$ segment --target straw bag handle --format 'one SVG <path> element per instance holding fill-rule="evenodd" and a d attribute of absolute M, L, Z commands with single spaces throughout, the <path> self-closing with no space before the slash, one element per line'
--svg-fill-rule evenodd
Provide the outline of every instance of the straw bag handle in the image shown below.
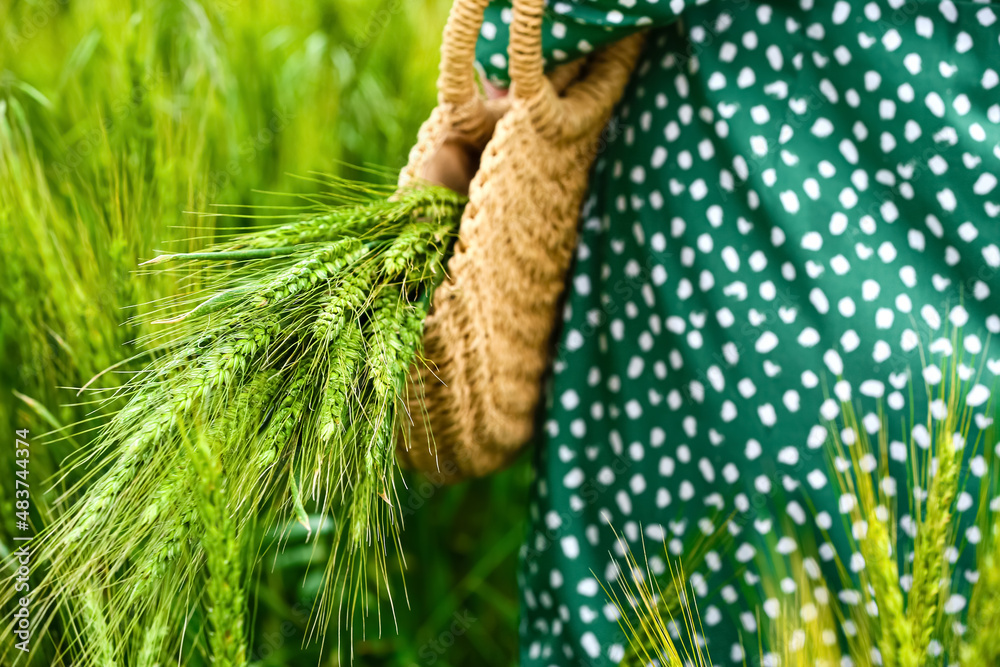
<path fill-rule="evenodd" d="M 477 151 L 483 150 L 492 135 L 496 123 L 510 108 L 511 96 L 486 101 L 479 95 L 475 80 L 475 49 L 488 0 L 454 0 L 444 31 L 437 84 L 438 104 L 419 132 L 417 141 L 411 150 L 406 167 L 399 174 L 399 185 L 403 186 L 420 179 L 423 170 L 445 142 L 454 140 Z M 582 58 L 554 70 L 550 75 L 553 91 L 562 91 L 577 77 L 583 65 Z"/>
<path fill-rule="evenodd" d="M 635 47 L 642 37 L 634 35 L 606 48 L 593 59 L 586 76 L 569 88 L 566 95 L 561 98 L 544 73 L 544 60 L 542 54 L 542 28 L 545 0 L 513 0 L 513 18 L 510 34 L 508 71 L 512 82 L 511 95 L 525 102 L 529 109 L 532 125 L 538 133 L 552 141 L 572 141 L 593 130 L 615 103 L 623 85 L 629 78 L 635 63 Z"/>
<path fill-rule="evenodd" d="M 456 0 L 449 13 L 442 40 L 439 77 L 437 83 L 439 105 L 448 108 L 451 122 L 455 128 L 475 139 L 484 139 L 489 135 L 499 113 L 489 110 L 476 89 L 474 74 L 475 49 L 483 20 L 485 9 L 491 0 Z"/>
<path fill-rule="evenodd" d="M 557 68 L 549 75 L 545 74 L 541 43 L 545 0 L 514 0 L 509 49 L 509 69 L 512 97 L 530 101 L 532 122 L 537 131 L 551 140 L 573 139 L 594 126 L 608 109 L 602 101 L 614 98 L 614 91 L 631 72 L 632 59 L 613 57 L 617 46 L 606 49 L 611 58 L 601 58 L 594 66 L 593 76 L 574 84 L 565 98 L 560 98 L 560 92 L 576 79 L 584 64 L 583 58 Z M 505 111 L 507 103 L 487 104 L 477 92 L 474 74 L 475 50 L 488 0 L 455 0 L 448 17 L 442 41 L 439 79 L 437 83 L 439 104 L 448 108 L 453 126 L 474 139 L 482 139 L 488 136 L 500 115 Z"/>

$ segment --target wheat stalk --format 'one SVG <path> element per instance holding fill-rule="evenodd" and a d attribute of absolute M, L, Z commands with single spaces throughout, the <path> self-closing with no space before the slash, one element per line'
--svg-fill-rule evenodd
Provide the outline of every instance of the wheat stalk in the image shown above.
<path fill-rule="evenodd" d="M 159 307 L 152 317 L 162 341 L 155 360 L 114 395 L 127 403 L 92 442 L 86 493 L 41 538 L 40 560 L 48 574 L 38 611 L 49 614 L 60 605 L 60 594 L 83 584 L 97 571 L 109 596 L 101 617 L 114 646 L 133 646 L 137 664 L 177 649 L 183 627 L 143 636 L 145 626 L 160 628 L 156 603 L 164 590 L 206 610 L 209 648 L 218 664 L 244 665 L 243 582 L 248 567 L 242 549 L 254 524 L 282 533 L 290 517 L 310 527 L 309 510 L 335 521 L 338 543 L 328 565 L 326 586 L 314 612 L 311 632 L 320 632 L 342 611 L 351 620 L 354 609 L 367 613 L 367 597 L 358 596 L 358 582 L 370 580 L 367 568 L 386 586 L 390 551 L 398 551 L 399 512 L 395 495 L 395 442 L 406 416 L 400 399 L 408 369 L 419 358 L 423 324 L 431 294 L 445 275 L 444 264 L 465 200 L 449 191 L 432 187 L 367 192 L 345 183 L 340 184 L 366 201 L 335 209 L 320 217 L 238 237 L 200 253 L 163 255 L 149 262 L 158 270 L 181 275 L 196 296 Z"/>

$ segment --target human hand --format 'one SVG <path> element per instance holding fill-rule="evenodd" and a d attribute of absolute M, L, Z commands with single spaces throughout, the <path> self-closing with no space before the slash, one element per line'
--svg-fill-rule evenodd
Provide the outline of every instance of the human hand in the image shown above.
<path fill-rule="evenodd" d="M 441 147 L 436 154 L 426 161 L 420 174 L 421 178 L 431 183 L 447 187 L 463 195 L 467 195 L 471 181 L 479 167 L 479 151 L 459 139 L 448 139 Z M 495 87 L 484 80 L 483 85 L 488 100 L 498 99 L 507 96 L 507 90 Z"/>
<path fill-rule="evenodd" d="M 460 194 L 467 195 L 471 181 L 478 167 L 479 157 L 474 148 L 459 140 L 447 140 L 430 159 L 426 161 L 419 176 L 430 183 L 447 187 Z"/>

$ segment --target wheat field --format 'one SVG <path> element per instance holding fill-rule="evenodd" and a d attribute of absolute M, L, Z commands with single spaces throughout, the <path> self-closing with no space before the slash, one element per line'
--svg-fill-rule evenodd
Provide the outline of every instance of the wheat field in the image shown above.
<path fill-rule="evenodd" d="M 448 3 L 441 0 L 411 2 L 347 0 L 288 4 L 269 1 L 42 1 L 0 3 L 0 289 L 0 421 L 9 433 L 29 429 L 32 532 L 51 523 L 84 492 L 90 479 L 72 465 L 94 433 L 121 405 L 106 394 L 75 391 L 113 364 L 94 386 L 111 393 L 146 363 L 160 329 L 149 324 L 159 306 L 186 289 L 171 273 L 144 271 L 138 264 L 158 254 L 195 251 L 229 234 L 280 221 L 293 208 L 314 205 L 318 174 L 377 180 L 377 174 L 345 165 L 399 169 L 433 103 L 439 41 Z M 399 498 L 406 525 L 400 540 L 407 567 L 405 583 L 396 573 L 390 585 L 400 592 L 390 610 L 371 588 L 370 613 L 353 627 L 354 662 L 365 665 L 505 665 L 515 663 L 517 606 L 514 572 L 527 493 L 528 465 L 524 463 L 495 478 L 443 489 L 409 476 Z M 252 555 L 243 651 L 252 665 L 340 664 L 336 635 L 308 639 L 311 604 L 321 592 L 323 570 L 335 536 L 314 515 L 294 522 L 280 540 L 259 536 L 266 547 Z M 95 602 L 84 595 L 70 601 L 80 613 L 73 619 L 59 617 L 32 641 L 39 650 L 30 663 L 19 657 L 17 664 L 58 665 L 101 663 L 116 641 L 88 611 Z M 0 554 L 5 564 L 16 547 L 14 488 L 0 483 Z M 229 656 L 227 648 L 191 638 L 183 648 L 182 664 L 209 664 L 213 655 Z M 145 630 L 150 634 L 190 624 L 189 639 L 203 620 L 173 617 L 168 610 Z M 72 644 L 80 618 L 91 618 L 88 648 Z M 0 468 L 8 478 L 16 469 L 12 446 L 0 448 Z M 7 632 L 0 641 L 0 663 L 13 659 Z M 209 535 L 225 554 L 227 535 Z"/>

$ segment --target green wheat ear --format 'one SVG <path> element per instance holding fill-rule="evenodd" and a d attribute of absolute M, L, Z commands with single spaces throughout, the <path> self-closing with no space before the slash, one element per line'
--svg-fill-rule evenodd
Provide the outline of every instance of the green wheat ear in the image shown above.
<path fill-rule="evenodd" d="M 954 664 L 961 655 L 962 665 L 991 663 L 969 663 L 991 633 L 981 633 L 992 606 L 983 602 L 988 595 L 990 540 L 978 546 L 958 542 L 956 526 L 956 500 L 970 478 L 962 466 L 964 452 L 977 452 L 985 433 L 969 443 L 973 412 L 963 401 L 968 385 L 957 375 L 961 360 L 954 355 L 948 377 L 937 389 L 937 404 L 947 413 L 932 419 L 930 406 L 925 420 L 931 439 L 921 457 L 915 443 L 909 443 L 907 486 L 889 495 L 881 482 L 889 475 L 887 431 L 884 414 L 879 410 L 882 424 L 877 445 L 880 461 L 877 467 L 872 465 L 874 450 L 850 402 L 842 404 L 843 424 L 855 437 L 849 449 L 842 443 L 838 428 L 831 428 L 832 452 L 831 465 L 841 491 L 858 498 L 845 523 L 846 528 L 864 527 L 855 545 L 864 558 L 864 567 L 858 575 L 863 599 L 876 605 L 877 615 L 852 611 L 852 620 L 858 627 L 857 638 L 849 643 L 849 654 L 856 664 L 866 664 L 875 649 L 885 667 L 907 667 Z M 945 610 L 945 603 L 955 591 L 948 554 L 950 548 L 977 548 L 979 579 L 972 587 L 972 601 L 965 617 Z M 913 498 L 912 512 L 916 532 L 911 559 L 904 561 L 913 581 L 907 592 L 900 582 L 896 498 L 901 496 Z M 983 468 L 992 472 L 981 479 L 979 521 L 983 535 L 993 535 L 998 524 L 990 499 L 997 491 L 994 450 L 987 448 Z M 842 564 L 844 555 L 837 553 L 837 562 L 845 586 L 854 586 L 851 576 Z M 836 465 L 837 460 L 849 462 L 846 471 Z M 993 426 L 985 437 L 994 443 Z M 933 641 L 940 649 L 933 653 L 929 650 Z M 955 331 L 953 345 L 961 350 Z M 956 447 L 956 437 L 964 443 L 963 448 Z M 925 500 L 916 492 L 925 488 Z M 928 403 L 936 398 L 928 391 Z M 990 655 L 988 647 L 981 655 Z"/>
<path fill-rule="evenodd" d="M 367 614 L 368 595 L 359 595 L 359 582 L 377 581 L 386 586 L 401 523 L 395 489 L 395 444 L 406 417 L 401 397 L 409 367 L 419 356 L 427 302 L 445 274 L 443 267 L 462 214 L 464 199 L 443 188 L 379 189 L 337 181 L 352 202 L 313 218 L 234 238 L 204 252 L 157 257 L 153 267 L 187 276 L 192 295 L 158 307 L 149 319 L 167 324 L 152 363 L 115 394 L 127 402 L 91 444 L 82 497 L 39 538 L 38 568 L 46 572 L 37 609 L 41 615 L 69 614 L 78 644 L 115 648 L 98 663 L 153 664 L 164 656 L 177 655 L 184 640 L 204 647 L 217 665 L 246 665 L 245 586 L 261 536 L 284 534 L 294 520 L 309 526 L 309 512 L 330 518 L 336 526 L 333 548 L 308 634 L 323 634 L 331 620 L 343 616 L 348 627 L 357 613 Z M 62 592 L 92 589 L 77 621 Z M 164 627 L 163 599 L 172 599 L 174 616 L 200 620 L 175 627 Z"/>
<path fill-rule="evenodd" d="M 874 511 L 868 517 L 866 534 L 861 541 L 861 552 L 865 559 L 867 578 L 874 590 L 874 599 L 878 607 L 879 630 L 877 645 L 885 667 L 916 667 L 920 664 L 908 621 L 905 613 L 903 592 L 900 587 L 899 571 L 895 552 L 885 520 L 879 517 Z"/>
<path fill-rule="evenodd" d="M 229 502 L 230 488 L 222 467 L 222 454 L 217 441 L 195 434 L 193 442 L 184 434 L 182 438 L 195 473 L 194 492 L 200 528 L 202 532 L 201 545 L 205 554 L 206 602 L 209 631 L 208 643 L 214 664 L 223 667 L 241 667 L 247 663 L 246 650 L 245 621 L 246 603 L 243 564 L 244 554 Z"/>
<path fill-rule="evenodd" d="M 987 535 L 986 542 L 980 546 L 978 571 L 979 579 L 975 584 L 970 599 L 968 617 L 968 631 L 969 639 L 963 641 L 960 651 L 960 662 L 963 667 L 971 667 L 1000 664 L 1000 635 L 997 631 L 1000 626 L 1000 522 L 993 520 Z"/>

